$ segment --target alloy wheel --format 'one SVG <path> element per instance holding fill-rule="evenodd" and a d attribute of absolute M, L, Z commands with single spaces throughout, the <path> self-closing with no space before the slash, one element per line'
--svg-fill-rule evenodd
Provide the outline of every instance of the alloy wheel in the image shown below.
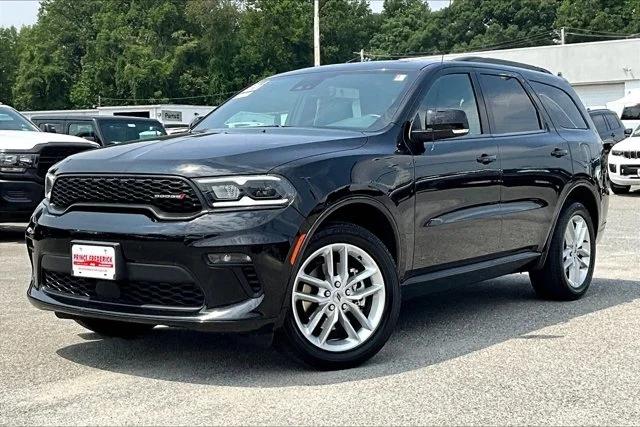
<path fill-rule="evenodd" d="M 345 243 L 333 243 L 325 246 L 317 250 L 306 259 L 297 273 L 292 294 L 292 307 L 297 327 L 307 341 L 324 350 L 334 352 L 348 351 L 361 345 L 372 336 L 381 322 L 384 312 L 386 296 L 384 278 L 376 261 L 364 250 L 354 245 Z"/>
<path fill-rule="evenodd" d="M 588 274 L 591 262 L 591 238 L 588 225 L 581 215 L 575 214 L 568 222 L 564 235 L 563 258 L 563 270 L 566 278 L 571 287 L 578 288 L 582 286 Z"/>

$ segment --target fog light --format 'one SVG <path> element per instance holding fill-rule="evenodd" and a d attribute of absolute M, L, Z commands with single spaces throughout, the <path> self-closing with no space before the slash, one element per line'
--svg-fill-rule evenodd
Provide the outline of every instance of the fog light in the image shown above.
<path fill-rule="evenodd" d="M 237 253 L 213 253 L 208 255 L 208 259 L 211 264 L 244 264 L 251 263 L 251 257 L 245 254 Z"/>

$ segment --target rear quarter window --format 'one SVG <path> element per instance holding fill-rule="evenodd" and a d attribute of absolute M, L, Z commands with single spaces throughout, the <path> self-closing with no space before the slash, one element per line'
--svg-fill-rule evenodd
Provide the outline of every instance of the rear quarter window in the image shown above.
<path fill-rule="evenodd" d="M 554 86 L 538 82 L 532 81 L 531 85 L 534 90 L 540 99 L 551 118 L 556 125 L 568 129 L 588 129 L 587 123 L 570 95 L 563 90 Z"/>

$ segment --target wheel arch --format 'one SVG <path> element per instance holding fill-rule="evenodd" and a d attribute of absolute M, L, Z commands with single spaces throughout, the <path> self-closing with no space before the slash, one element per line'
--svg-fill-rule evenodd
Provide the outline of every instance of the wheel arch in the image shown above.
<path fill-rule="evenodd" d="M 407 256 L 402 246 L 402 242 L 398 226 L 391 212 L 382 202 L 371 196 L 354 194 L 334 202 L 327 208 L 312 219 L 307 229 L 299 234 L 297 238 L 302 238 L 302 243 L 296 251 L 299 255 L 291 265 L 291 273 L 287 285 L 285 295 L 290 295 L 296 272 L 303 260 L 302 254 L 304 254 L 313 235 L 325 225 L 331 222 L 340 221 L 351 222 L 365 228 L 381 239 L 389 249 L 395 262 L 398 275 L 401 279 L 405 271 L 405 260 Z M 384 218 L 384 226 L 386 230 L 386 241 L 380 235 L 380 229 L 371 229 L 371 224 L 375 223 L 374 219 L 381 219 Z M 281 312 L 275 323 L 276 329 L 282 325 L 286 316 L 287 304 L 283 302 Z M 357 211 L 360 216 L 366 217 L 369 222 L 369 227 L 363 225 L 361 221 L 355 222 L 349 220 Z M 390 242 L 393 237 L 393 243 Z"/>
<path fill-rule="evenodd" d="M 550 228 L 547 233 L 546 238 L 541 249 L 542 255 L 535 268 L 541 268 L 544 264 L 549 251 L 551 240 L 559 218 L 565 207 L 574 202 L 579 202 L 583 204 L 591 216 L 594 228 L 595 238 L 597 237 L 601 212 L 597 194 L 593 187 L 596 185 L 585 179 L 580 179 L 567 186 L 559 198 L 554 214 L 553 220 Z"/>

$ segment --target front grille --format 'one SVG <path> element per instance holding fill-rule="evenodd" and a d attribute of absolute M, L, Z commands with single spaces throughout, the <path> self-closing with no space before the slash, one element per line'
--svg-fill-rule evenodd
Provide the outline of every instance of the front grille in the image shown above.
<path fill-rule="evenodd" d="M 91 149 L 86 147 L 67 147 L 51 146 L 51 147 L 43 147 L 38 158 L 37 173 L 39 177 L 44 178 L 49 168 L 58 162 L 74 154 Z"/>
<path fill-rule="evenodd" d="M 65 209 L 75 204 L 99 204 L 149 206 L 162 213 L 173 214 L 192 214 L 202 210 L 202 206 L 192 186 L 185 179 L 173 177 L 138 177 L 116 176 L 61 176 L 55 181 L 51 197 L 51 204 L 58 209 Z"/>
<path fill-rule="evenodd" d="M 86 298 L 91 301 L 107 303 L 114 303 L 135 306 L 152 306 L 200 309 L 204 304 L 204 296 L 202 290 L 193 283 L 185 283 L 177 284 L 157 282 L 115 282 L 75 277 L 69 274 L 43 270 L 43 290 L 72 297 Z"/>
<path fill-rule="evenodd" d="M 621 165 L 620 168 L 620 175 L 635 177 L 638 177 L 638 172 L 640 169 L 640 165 Z"/>
<path fill-rule="evenodd" d="M 625 158 L 632 159 L 640 159 L 640 151 L 623 151 L 622 154 Z"/>

